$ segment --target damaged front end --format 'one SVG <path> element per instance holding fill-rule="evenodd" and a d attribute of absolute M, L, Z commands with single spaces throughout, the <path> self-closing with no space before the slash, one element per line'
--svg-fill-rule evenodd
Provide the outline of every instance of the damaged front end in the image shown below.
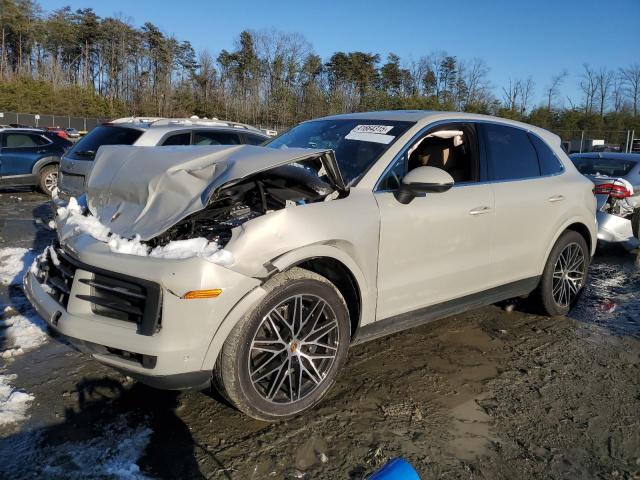
<path fill-rule="evenodd" d="M 603 241 L 614 243 L 624 243 L 634 247 L 638 245 L 638 223 L 640 219 L 640 192 L 634 192 L 633 186 L 623 178 L 615 178 L 600 176 L 594 176 L 590 179 L 595 183 L 594 191 L 597 201 L 598 238 Z"/>
<path fill-rule="evenodd" d="M 194 239 L 205 241 L 219 249 L 224 248 L 231 239 L 235 228 L 253 219 L 282 209 L 332 200 L 346 196 L 348 191 L 331 150 L 287 149 L 280 150 L 244 145 L 231 147 L 183 147 L 171 148 L 109 147 L 101 149 L 88 184 L 86 199 L 87 213 L 93 222 L 104 226 L 108 232 L 106 236 L 101 231 L 98 239 L 109 243 L 113 252 L 172 257 L 169 252 L 178 242 L 187 245 Z M 91 233 L 91 229 L 85 229 L 85 233 Z"/>

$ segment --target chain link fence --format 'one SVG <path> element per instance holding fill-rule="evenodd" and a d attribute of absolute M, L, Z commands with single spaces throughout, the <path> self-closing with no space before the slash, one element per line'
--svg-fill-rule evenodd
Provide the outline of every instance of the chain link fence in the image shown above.
<path fill-rule="evenodd" d="M 618 152 L 623 153 L 636 152 L 640 152 L 640 133 L 633 130 L 558 130 L 554 132 L 561 137 L 564 149 L 570 153 L 599 152 Z"/>
<path fill-rule="evenodd" d="M 4 125 L 15 124 L 26 125 L 32 127 L 46 128 L 47 127 L 74 128 L 81 131 L 89 131 L 101 123 L 110 120 L 106 118 L 77 117 L 64 115 L 42 114 L 29 114 L 13 112 L 0 112 L 0 124 Z"/>

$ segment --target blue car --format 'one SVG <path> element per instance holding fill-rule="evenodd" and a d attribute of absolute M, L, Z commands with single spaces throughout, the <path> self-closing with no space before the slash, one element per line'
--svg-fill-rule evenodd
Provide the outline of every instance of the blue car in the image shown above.
<path fill-rule="evenodd" d="M 31 186 L 39 188 L 43 193 L 51 194 L 57 185 L 58 177 L 58 167 L 62 154 L 73 144 L 55 134 L 38 129 L 18 128 L 0 129 L 0 187 L 17 186 Z"/>

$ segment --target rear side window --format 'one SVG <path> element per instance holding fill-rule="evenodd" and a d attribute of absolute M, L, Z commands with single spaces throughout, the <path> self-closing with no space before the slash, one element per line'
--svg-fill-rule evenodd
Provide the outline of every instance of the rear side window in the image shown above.
<path fill-rule="evenodd" d="M 537 136 L 529 133 L 529 137 L 537 153 L 539 161 L 542 176 L 543 175 L 554 175 L 562 172 L 563 167 L 560 161 L 557 157 L 544 141 Z"/>
<path fill-rule="evenodd" d="M 163 146 L 180 145 L 190 145 L 191 141 L 191 132 L 183 132 L 181 133 L 172 135 L 165 139 L 165 140 L 162 144 Z"/>
<path fill-rule="evenodd" d="M 526 179 L 540 176 L 540 168 L 537 153 L 529 139 L 527 132 L 516 128 L 493 124 L 484 124 L 483 127 L 489 179 L 494 181 Z"/>
<path fill-rule="evenodd" d="M 105 145 L 133 145 L 143 133 L 141 130 L 130 128 L 107 125 L 102 125 L 95 128 L 78 142 L 74 146 L 66 156 L 70 158 L 85 159 L 94 157 L 100 146 Z"/>
<path fill-rule="evenodd" d="M 15 133 L 6 133 L 5 136 L 5 147 L 10 148 L 16 148 L 35 147 L 48 144 L 49 142 L 40 136 L 35 134 Z"/>
<path fill-rule="evenodd" d="M 230 132 L 201 131 L 200 131 L 195 131 L 193 138 L 193 145 L 234 145 L 241 144 L 240 138 L 238 134 Z"/>
<path fill-rule="evenodd" d="M 260 145 L 266 141 L 267 139 L 264 138 L 256 135 L 249 134 L 245 134 L 246 142 L 247 144 L 252 145 Z"/>

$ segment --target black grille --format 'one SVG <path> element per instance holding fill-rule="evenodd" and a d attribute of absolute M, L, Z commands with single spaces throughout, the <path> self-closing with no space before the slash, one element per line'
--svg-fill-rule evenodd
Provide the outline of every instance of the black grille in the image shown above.
<path fill-rule="evenodd" d="M 50 296 L 65 308 L 67 307 L 71 288 L 76 269 L 75 265 L 67 260 L 66 255 L 61 255 L 62 250 L 58 247 L 50 246 L 46 254 L 40 257 L 39 269 L 40 275 L 39 280 L 48 286 L 47 291 Z"/>
<path fill-rule="evenodd" d="M 105 270 L 81 263 L 58 246 L 52 246 L 48 255 L 44 256 L 45 265 L 39 266 L 44 278 L 39 279 L 49 286 L 49 293 L 61 306 L 67 307 L 72 283 L 77 268 L 93 273 L 92 279 L 80 279 L 79 281 L 91 287 L 91 295 L 76 295 L 76 298 L 90 302 L 92 312 L 98 315 L 134 323 L 138 326 L 137 332 L 144 335 L 151 335 L 157 331 L 159 324 L 161 297 L 161 291 L 159 285 L 153 282 Z"/>

